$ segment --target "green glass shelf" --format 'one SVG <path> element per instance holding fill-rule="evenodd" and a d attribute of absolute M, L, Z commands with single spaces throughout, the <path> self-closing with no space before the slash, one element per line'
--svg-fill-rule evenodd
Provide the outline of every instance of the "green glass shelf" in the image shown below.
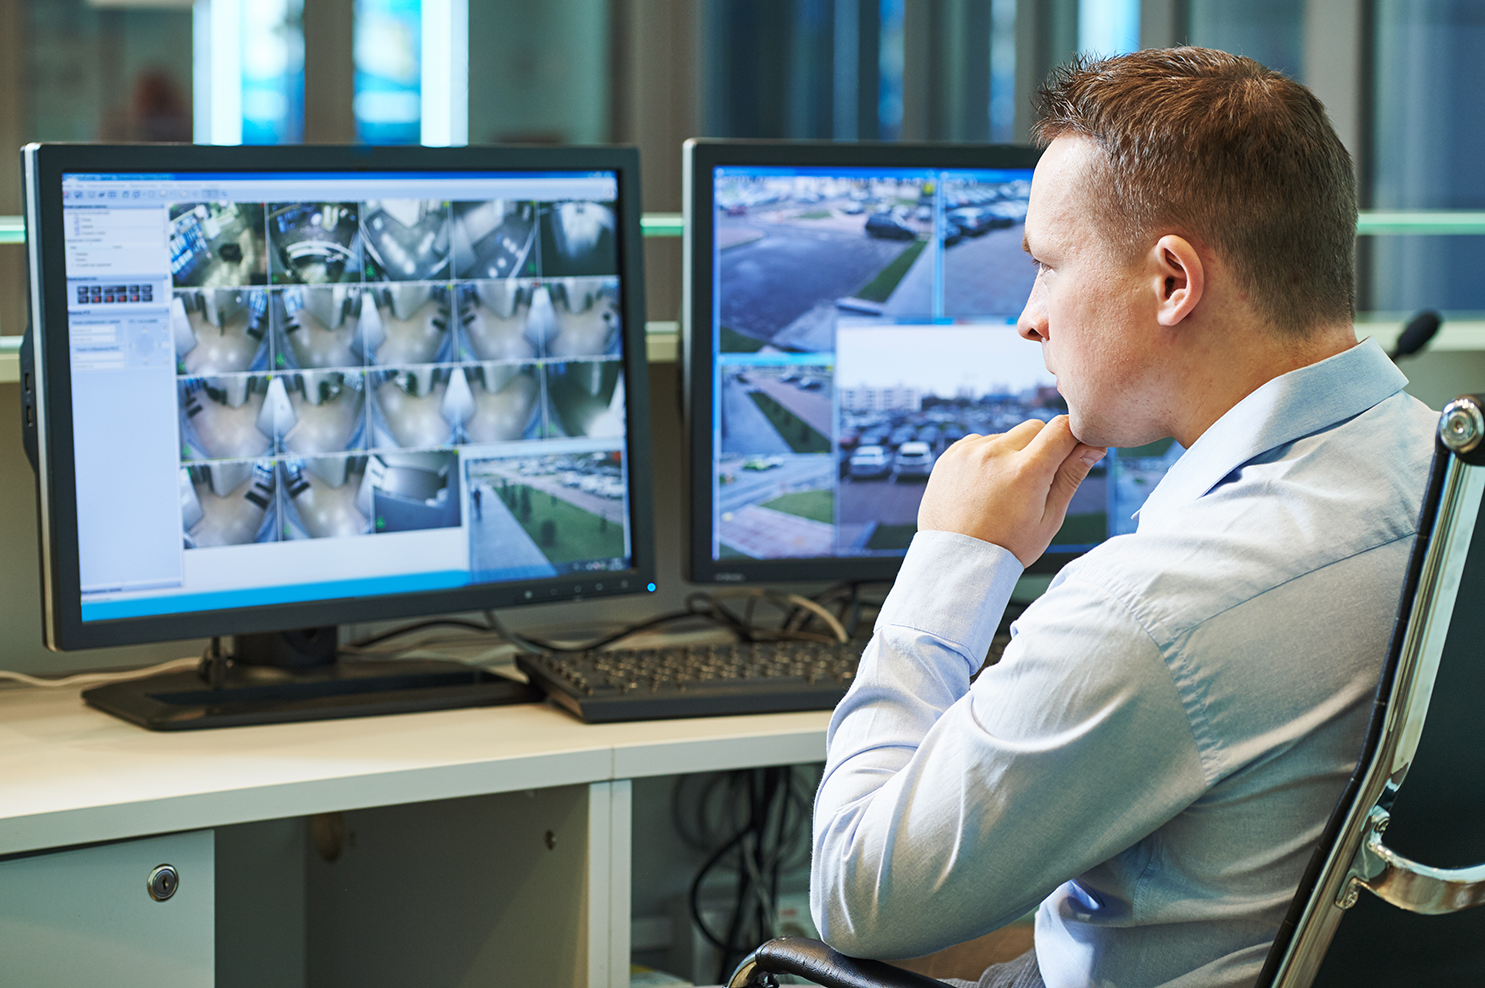
<path fill-rule="evenodd" d="M 1360 214 L 1358 220 L 1358 235 L 1422 234 L 1469 235 L 1485 234 L 1485 212 L 1477 211 L 1367 211 Z"/>
<path fill-rule="evenodd" d="M 648 213 L 641 216 L 641 226 L 644 237 L 679 237 L 683 235 L 684 226 L 682 214 L 676 213 Z"/>
<path fill-rule="evenodd" d="M 1444 235 L 1485 235 L 1485 211 L 1369 211 L 1359 214 L 1357 235 L 1370 236 L 1411 234 Z M 641 226 L 645 237 L 681 237 L 684 227 L 682 216 L 677 213 L 651 213 L 642 215 Z M 18 216 L 0 216 L 0 244 L 20 244 L 25 240 L 24 220 Z"/>

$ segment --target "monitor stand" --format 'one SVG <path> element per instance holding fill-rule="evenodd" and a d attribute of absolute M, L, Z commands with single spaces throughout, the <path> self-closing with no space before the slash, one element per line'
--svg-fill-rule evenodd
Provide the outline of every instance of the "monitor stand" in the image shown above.
<path fill-rule="evenodd" d="M 543 695 L 538 689 L 480 668 L 452 661 L 421 659 L 369 659 L 337 656 L 337 629 L 333 626 L 294 631 L 236 636 L 230 659 L 214 646 L 197 670 L 164 674 L 94 687 L 81 694 L 89 705 L 148 729 L 167 731 L 331 719 L 538 701 Z"/>

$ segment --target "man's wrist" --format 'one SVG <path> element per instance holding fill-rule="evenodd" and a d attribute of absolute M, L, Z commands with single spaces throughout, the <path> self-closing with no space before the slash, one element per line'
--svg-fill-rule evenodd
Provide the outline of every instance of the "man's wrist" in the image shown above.
<path fill-rule="evenodd" d="M 943 531 L 920 531 L 915 537 L 876 623 L 878 628 L 889 625 L 919 630 L 963 647 L 967 655 L 984 657 L 1017 582 L 1024 570 L 1016 556 L 1007 549 L 967 535 Z"/>

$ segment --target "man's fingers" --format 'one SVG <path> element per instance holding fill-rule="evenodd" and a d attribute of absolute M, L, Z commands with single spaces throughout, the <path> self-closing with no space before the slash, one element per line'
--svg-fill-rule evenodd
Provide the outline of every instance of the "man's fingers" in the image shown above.
<path fill-rule="evenodd" d="M 1075 447 L 1065 458 L 1058 469 L 1050 487 L 1046 504 L 1047 516 L 1055 517 L 1060 526 L 1073 496 L 1094 465 L 1107 453 L 1105 449 L 1077 443 Z"/>
<path fill-rule="evenodd" d="M 1071 431 L 1070 422 L 1067 416 L 1057 416 L 1040 429 L 1028 443 L 1024 451 L 1030 456 L 1031 461 L 1043 469 L 1045 475 L 1049 477 L 1056 472 L 1079 443 Z"/>
<path fill-rule="evenodd" d="M 1000 435 L 991 437 L 1000 439 L 1006 444 L 1017 450 L 1021 450 L 1027 448 L 1045 428 L 1047 424 L 1037 419 L 1028 419 L 1018 424 Z"/>

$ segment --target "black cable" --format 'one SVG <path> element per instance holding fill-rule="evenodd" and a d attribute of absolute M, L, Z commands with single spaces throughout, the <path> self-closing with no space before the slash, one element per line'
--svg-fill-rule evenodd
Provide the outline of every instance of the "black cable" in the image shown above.
<path fill-rule="evenodd" d="M 683 840 L 691 841 L 698 837 L 716 837 L 705 860 L 692 879 L 687 894 L 689 913 L 704 939 L 719 952 L 719 979 L 724 979 L 741 957 L 774 934 L 783 875 L 799 861 L 808 862 L 808 847 L 800 857 L 800 841 L 807 838 L 812 794 L 806 793 L 807 782 L 791 766 L 717 773 L 700 785 L 678 779 L 672 790 L 672 817 Z M 729 889 L 730 909 L 723 930 L 710 927 L 701 909 L 701 892 L 716 871 L 730 861 L 734 867 L 734 879 Z"/>
<path fill-rule="evenodd" d="M 667 623 L 690 618 L 705 620 L 711 620 L 712 616 L 704 612 L 687 610 L 668 613 L 627 626 L 619 631 L 604 637 L 577 645 L 560 645 L 554 642 L 527 635 L 522 636 L 528 641 L 552 653 L 573 653 L 594 650 L 611 644 L 636 633 Z"/>
<path fill-rule="evenodd" d="M 397 628 L 350 643 L 353 647 L 364 648 L 417 631 L 433 627 L 460 627 L 488 633 L 495 632 L 490 626 L 463 619 L 449 618 L 438 618 L 419 622 Z"/>

